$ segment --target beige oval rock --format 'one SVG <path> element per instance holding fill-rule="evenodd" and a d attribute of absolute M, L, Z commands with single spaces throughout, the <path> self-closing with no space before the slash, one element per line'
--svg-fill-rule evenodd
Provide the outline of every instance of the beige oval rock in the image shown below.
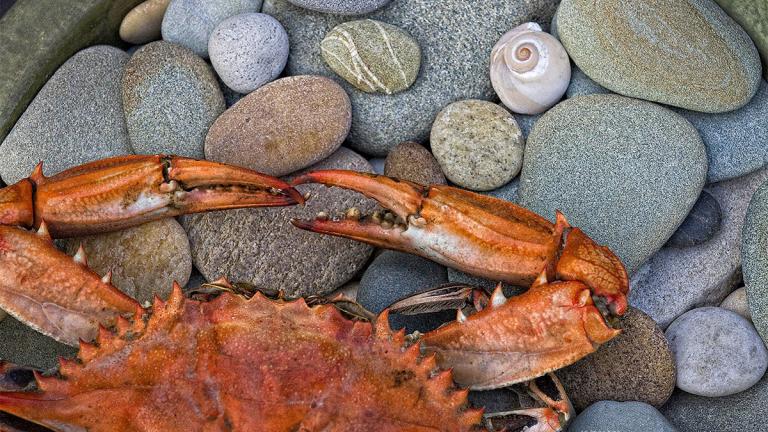
<path fill-rule="evenodd" d="M 119 35 L 124 41 L 135 44 L 142 44 L 161 39 L 161 26 L 164 14 L 171 0 L 146 0 L 134 8 L 124 17 L 119 30 Z"/>
<path fill-rule="evenodd" d="M 711 0 L 638 0 L 628 1 L 562 0 L 557 13 L 557 33 L 572 59 L 583 72 L 603 87 L 620 94 L 703 112 L 722 112 L 734 110 L 746 104 L 757 91 L 761 75 L 761 64 L 757 49 L 745 31 L 731 19 Z"/>
<path fill-rule="evenodd" d="M 174 218 L 167 218 L 117 232 L 79 238 L 68 239 L 64 241 L 67 252 L 72 256 L 82 242 L 86 254 L 89 267 L 102 276 L 112 269 L 112 284 L 141 303 L 151 301 L 155 295 L 166 299 L 175 280 L 182 286 L 187 284 L 192 268 L 192 262 L 189 241 L 183 228 Z"/>
<path fill-rule="evenodd" d="M 252 92 L 222 114 L 211 127 L 206 138 L 205 147 L 206 159 L 243 166 L 266 174 L 278 176 L 288 174 L 306 167 L 327 157 L 337 150 L 348 134 L 351 124 L 351 105 L 349 97 L 339 85 L 330 79 L 318 76 L 296 76 L 279 79 Z"/>
<path fill-rule="evenodd" d="M 376 202 L 352 191 L 318 185 L 299 185 L 299 192 L 311 195 L 305 205 L 278 208 L 244 209 L 183 216 L 182 221 L 190 239 L 195 267 L 210 281 L 226 275 L 232 282 L 247 282 L 264 289 L 281 289 L 290 297 L 330 293 L 356 275 L 367 262 L 373 247 L 355 241 L 301 230 L 289 224 L 292 218 L 313 219 L 321 211 L 331 216 L 343 214 L 348 208 L 355 207 L 363 214 L 370 214 L 377 206 Z M 371 165 L 357 153 L 342 147 L 328 158 L 308 168 L 308 170 L 339 169 L 373 172 Z"/>
<path fill-rule="evenodd" d="M 410 141 L 406 141 L 397 145 L 388 155 L 385 161 L 384 170 L 384 175 L 414 182 L 425 185 L 438 184 L 445 184 L 446 180 L 439 164 L 430 151 L 418 143 Z"/>

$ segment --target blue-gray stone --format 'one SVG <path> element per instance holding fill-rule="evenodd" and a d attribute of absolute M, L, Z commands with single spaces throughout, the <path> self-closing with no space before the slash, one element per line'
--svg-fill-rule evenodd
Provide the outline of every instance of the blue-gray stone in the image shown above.
<path fill-rule="evenodd" d="M 601 86 L 590 78 L 580 69 L 574 65 L 572 68 L 571 80 L 566 91 L 567 98 L 571 98 L 577 96 L 581 96 L 593 94 L 611 94 L 611 91 Z"/>
<path fill-rule="evenodd" d="M 417 256 L 393 251 L 385 251 L 375 259 L 362 276 L 357 296 L 357 301 L 366 308 L 374 313 L 378 313 L 397 300 L 422 290 L 435 287 L 447 282 L 446 270 L 443 266 Z M 443 323 L 455 318 L 455 310 L 413 316 L 393 314 L 389 317 L 393 329 L 405 328 L 409 333 L 415 330 L 424 331 L 434 329 Z"/>
<path fill-rule="evenodd" d="M 325 64 L 318 48 L 325 35 L 338 24 L 357 18 L 330 15 L 314 12 L 294 6 L 286 0 L 265 0 L 263 11 L 277 18 L 287 30 L 291 41 L 291 52 L 286 70 L 290 75 L 319 74 L 336 79 L 349 93 L 354 113 L 350 135 L 348 141 L 350 146 L 370 156 L 384 156 L 400 142 L 411 140 L 424 143 L 428 138 L 432 123 L 439 111 L 451 102 L 464 99 L 496 100 L 488 72 L 488 61 L 492 47 L 504 33 L 518 25 L 530 21 L 547 23 L 553 14 L 558 0 L 441 0 L 438 8 L 433 0 L 394 0 L 383 8 L 365 17 L 385 22 L 401 28 L 418 40 L 422 50 L 421 70 L 415 82 L 408 90 L 389 96 L 364 93 L 335 75 Z"/>
<path fill-rule="evenodd" d="M 78 52 L 60 67 L 43 87 L 19 119 L 0 147 L 0 174 L 6 183 L 14 183 L 30 175 L 37 162 L 44 161 L 44 171 L 47 176 L 86 162 L 113 156 L 132 153 L 123 112 L 123 104 L 120 91 L 120 81 L 128 56 L 124 51 L 108 46 L 95 46 Z"/>
<path fill-rule="evenodd" d="M 741 248 L 742 265 L 750 315 L 755 326 L 764 341 L 768 342 L 768 182 L 761 185 L 752 197 L 747 212 L 744 225 Z"/>
<path fill-rule="evenodd" d="M 242 13 L 253 12 L 260 12 L 262 0 L 172 0 L 165 13 L 161 28 L 162 35 L 164 40 L 182 45 L 190 49 L 203 58 L 208 58 L 208 44 L 211 33 L 218 24 L 229 17 Z"/>
<path fill-rule="evenodd" d="M 392 0 L 288 0 L 292 3 L 298 6 L 315 11 L 325 13 L 345 15 L 358 15 L 372 12 L 382 7 Z"/>
<path fill-rule="evenodd" d="M 665 246 L 682 248 L 685 247 L 695 246 L 705 242 L 712 238 L 720 228 L 722 217 L 720 206 L 716 199 L 706 191 L 702 191 L 694 206 L 682 224 L 667 242 Z"/>
<path fill-rule="evenodd" d="M 616 95 L 590 95 L 568 99 L 551 109 L 539 119 L 527 140 L 519 194 L 521 205 L 553 221 L 556 210 L 562 211 L 572 225 L 580 228 L 597 242 L 612 249 L 631 273 L 663 245 L 686 217 L 704 187 L 707 165 L 705 147 L 695 128 L 677 113 L 653 103 Z"/>
<path fill-rule="evenodd" d="M 754 97 L 743 107 L 733 111 L 723 113 L 711 114 L 680 109 L 676 110 L 693 124 L 698 130 L 707 148 L 709 163 L 707 182 L 712 183 L 739 177 L 754 171 L 768 164 L 768 83 L 764 80 L 760 80 L 760 85 Z"/>
<path fill-rule="evenodd" d="M 568 432 L 678 432 L 657 409 L 650 405 L 640 402 L 628 402 L 600 401 L 591 405 L 578 416 L 569 427 Z"/>
<path fill-rule="evenodd" d="M 529 115 L 514 113 L 513 115 L 522 133 L 525 141 L 527 138 L 534 126 L 536 121 L 544 114 Z"/>

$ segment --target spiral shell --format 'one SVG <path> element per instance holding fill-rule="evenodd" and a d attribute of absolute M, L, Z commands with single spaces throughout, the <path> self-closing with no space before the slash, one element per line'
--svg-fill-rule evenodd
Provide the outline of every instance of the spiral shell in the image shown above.
<path fill-rule="evenodd" d="M 545 111 L 561 99 L 569 84 L 571 73 L 570 61 L 567 52 L 557 39 L 542 30 L 538 24 L 530 22 L 521 25 L 504 34 L 492 51 L 490 76 L 494 88 L 504 105 L 514 112 L 524 114 L 537 114 Z"/>

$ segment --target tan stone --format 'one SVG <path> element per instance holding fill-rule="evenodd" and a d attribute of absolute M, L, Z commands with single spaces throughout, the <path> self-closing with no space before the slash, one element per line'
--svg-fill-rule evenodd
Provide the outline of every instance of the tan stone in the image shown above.
<path fill-rule="evenodd" d="M 446 180 L 438 163 L 429 150 L 417 143 L 410 141 L 399 143 L 388 155 L 385 162 L 384 171 L 384 175 L 414 182 L 425 185 L 438 184 L 445 184 Z"/>
<path fill-rule="evenodd" d="M 131 10 L 124 18 L 120 26 L 119 35 L 124 41 L 135 44 L 142 44 L 156 40 L 161 39 L 161 25 L 166 10 L 171 0 L 146 0 Z"/>

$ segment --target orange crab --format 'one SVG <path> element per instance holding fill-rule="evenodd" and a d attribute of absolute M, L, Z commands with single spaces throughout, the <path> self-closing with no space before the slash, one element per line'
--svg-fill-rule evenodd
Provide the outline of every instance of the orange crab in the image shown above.
<path fill-rule="evenodd" d="M 62 360 L 58 376 L 35 375 L 34 391 L 0 391 L 0 409 L 56 431 L 215 431 L 238 430 L 285 431 L 467 431 L 482 428 L 482 411 L 467 408 L 467 391 L 454 388 L 454 381 L 466 389 L 491 389 L 528 381 L 578 360 L 618 333 L 606 323 L 605 315 L 621 315 L 626 308 L 627 275 L 619 260 L 607 249 L 597 245 L 558 214 L 555 225 L 528 211 L 506 202 L 446 186 L 427 187 L 386 177 L 343 171 L 319 171 L 299 177 L 293 184 L 316 182 L 353 189 L 376 199 L 391 212 L 362 218 L 355 214 L 336 220 L 293 221 L 295 226 L 416 253 L 470 273 L 531 287 L 522 295 L 506 299 L 499 286 L 488 298 L 478 291 L 462 290 L 472 307 L 459 303 L 456 320 L 424 335 L 390 331 L 386 311 L 373 324 L 346 319 L 331 305 L 308 307 L 304 301 L 270 300 L 258 293 L 249 300 L 228 291 L 209 301 L 186 299 L 177 285 L 168 301 L 144 308 L 88 269 L 82 252 L 71 258 L 54 248 L 49 235 L 68 236 L 107 231 L 177 214 L 220 209 L 302 203 L 302 196 L 287 183 L 248 170 L 210 162 L 164 156 L 131 156 L 93 162 L 46 179 L 40 172 L 0 192 L 0 221 L 38 229 L 36 233 L 10 226 L 0 226 L 0 306 L 39 331 L 80 348 L 77 360 Z M 526 430 L 538 432 L 562 430 L 571 411 L 567 399 L 553 400 L 532 383 L 528 390 L 546 406 L 506 413 L 533 417 Z M 415 297 L 420 302 L 443 302 L 433 291 Z"/>

